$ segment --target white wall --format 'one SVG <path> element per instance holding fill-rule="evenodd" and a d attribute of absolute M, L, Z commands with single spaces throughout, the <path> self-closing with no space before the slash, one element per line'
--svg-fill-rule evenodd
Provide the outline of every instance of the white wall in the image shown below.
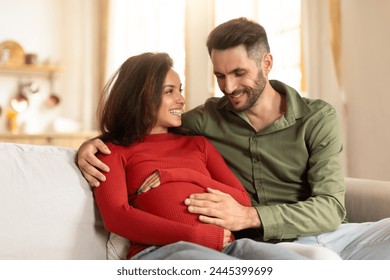
<path fill-rule="evenodd" d="M 185 92 L 187 101 L 186 106 L 187 109 L 193 108 L 202 104 L 205 100 L 213 95 L 213 76 L 211 64 L 206 46 L 206 41 L 208 33 L 209 33 L 214 25 L 213 10 L 213 5 L 212 1 L 204 0 L 187 0 L 186 5 L 186 55 L 186 79 Z"/>
<path fill-rule="evenodd" d="M 390 131 L 389 127 L 390 113 L 389 107 L 390 101 L 390 94 L 388 84 L 390 76 L 390 54 L 389 50 L 390 38 L 389 28 L 390 24 L 390 1 L 384 0 L 342 0 L 342 78 L 347 100 L 347 115 L 348 153 L 349 161 L 348 170 L 349 176 L 375 179 L 390 180 Z"/>

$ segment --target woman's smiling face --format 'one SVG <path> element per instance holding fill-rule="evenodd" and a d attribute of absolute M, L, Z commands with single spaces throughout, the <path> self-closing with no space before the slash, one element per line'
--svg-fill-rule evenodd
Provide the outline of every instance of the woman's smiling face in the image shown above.
<path fill-rule="evenodd" d="M 151 134 L 163 133 L 167 132 L 169 127 L 177 127 L 181 125 L 181 115 L 183 112 L 183 108 L 186 101 L 182 95 L 182 87 L 179 75 L 172 69 L 170 69 L 167 74 L 163 87 L 161 104 L 157 114 L 157 118 L 156 123 L 152 130 L 151 129 Z"/>

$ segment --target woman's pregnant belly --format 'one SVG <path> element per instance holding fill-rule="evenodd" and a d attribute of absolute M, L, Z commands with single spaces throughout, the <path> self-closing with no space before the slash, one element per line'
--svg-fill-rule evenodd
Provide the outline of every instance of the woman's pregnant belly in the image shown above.
<path fill-rule="evenodd" d="M 172 183 L 167 183 L 150 190 L 145 193 L 139 194 L 133 202 L 133 206 L 136 208 L 161 217 L 183 223 L 189 224 L 200 223 L 198 219 L 198 215 L 192 214 L 188 212 L 187 207 L 184 203 L 184 200 L 192 194 L 205 192 L 204 188 L 195 184 L 184 182 L 176 182 Z"/>

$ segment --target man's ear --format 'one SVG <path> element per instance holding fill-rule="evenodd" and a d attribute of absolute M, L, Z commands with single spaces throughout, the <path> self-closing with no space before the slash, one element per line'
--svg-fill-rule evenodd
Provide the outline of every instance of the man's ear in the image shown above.
<path fill-rule="evenodd" d="M 261 68 L 264 74 L 267 75 L 269 74 L 272 68 L 273 64 L 273 58 L 271 53 L 266 53 L 263 57 L 261 64 Z"/>

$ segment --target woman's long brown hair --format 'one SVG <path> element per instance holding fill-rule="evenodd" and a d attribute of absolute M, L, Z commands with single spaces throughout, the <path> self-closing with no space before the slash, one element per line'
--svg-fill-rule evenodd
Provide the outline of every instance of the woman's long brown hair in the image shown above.
<path fill-rule="evenodd" d="M 149 52 L 128 58 L 122 65 L 104 88 L 101 100 L 98 109 L 99 128 L 101 133 L 101 140 L 112 142 L 119 145 L 126 146 L 136 141 L 142 140 L 145 135 L 149 134 L 156 122 L 158 108 L 160 107 L 164 82 L 168 72 L 173 66 L 173 62 L 169 55 L 165 53 L 151 53 Z"/>

